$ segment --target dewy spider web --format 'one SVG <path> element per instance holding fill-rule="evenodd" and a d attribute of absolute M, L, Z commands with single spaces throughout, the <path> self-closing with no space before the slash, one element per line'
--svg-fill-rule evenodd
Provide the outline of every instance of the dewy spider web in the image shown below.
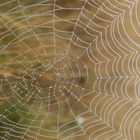
<path fill-rule="evenodd" d="M 140 96 L 139 92 L 140 56 L 140 0 L 1 0 L 0 3 L 0 140 L 79 140 L 140 140 Z"/>

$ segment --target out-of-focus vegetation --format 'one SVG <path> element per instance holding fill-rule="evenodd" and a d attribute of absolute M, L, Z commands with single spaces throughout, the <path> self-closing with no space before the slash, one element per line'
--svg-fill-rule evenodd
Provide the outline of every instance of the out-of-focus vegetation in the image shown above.
<path fill-rule="evenodd" d="M 51 1 L 45 1 L 29 0 L 31 1 L 23 0 L 12 1 L 6 0 L 1 0 L 0 3 L 0 72 L 0 87 L 1 85 L 0 94 L 0 137 L 10 140 L 19 140 L 22 138 L 28 140 L 33 140 L 36 136 L 40 140 L 48 140 L 52 139 L 46 137 L 50 134 L 43 130 L 56 131 L 60 128 L 59 132 L 60 134 L 64 131 L 73 128 L 73 129 L 60 136 L 62 138 L 80 130 L 79 124 L 76 120 L 76 116 L 72 115 L 72 110 L 76 110 L 77 102 L 71 94 L 65 90 L 63 91 L 66 97 L 60 94 L 59 88 L 65 84 L 63 82 L 59 84 L 59 80 L 66 82 L 73 82 L 82 88 L 87 88 L 90 86 L 86 82 L 86 78 L 83 70 L 82 76 L 78 76 L 78 71 L 71 59 L 72 67 L 67 65 L 68 63 L 69 59 L 67 58 L 56 64 L 53 62 L 62 58 L 61 54 L 65 55 L 69 42 L 66 40 L 57 38 L 53 33 L 59 34 L 63 37 L 70 38 L 72 34 L 57 31 L 59 30 L 66 31 L 73 31 L 75 23 L 81 10 L 59 10 L 52 13 L 54 3 Z M 69 1 L 65 0 L 57 0 L 55 4 L 66 8 L 81 8 L 83 3 L 80 3 L 76 0 Z M 65 77 L 61 71 L 60 79 L 56 74 L 56 70 L 53 67 L 60 68 L 64 68 L 62 67 L 67 66 L 67 76 Z M 57 19 L 53 17 L 55 15 L 63 19 L 74 19 L 73 23 L 62 21 L 57 21 Z M 70 77 L 70 71 L 75 72 L 74 77 Z M 51 137 L 57 137 L 57 133 L 53 133 Z M 50 64 L 52 67 L 50 70 L 46 70 Z M 42 5 L 34 5 L 34 4 L 42 2 Z M 55 86 L 57 87 L 55 89 L 51 89 L 51 87 Z M 53 54 L 55 49 L 57 54 Z M 81 52 L 77 50 L 79 56 Z M 85 40 L 89 40 L 88 39 L 85 35 Z M 70 88 L 69 83 L 67 87 Z M 37 136 L 41 134 L 44 136 Z M 75 50 L 70 53 L 77 51 Z M 78 62 L 81 66 L 80 62 Z"/>
<path fill-rule="evenodd" d="M 135 1 L 117 0 L 49 0 L 0 0 L 0 140 L 79 140 L 95 139 L 102 140 L 108 139 L 112 140 L 117 139 L 121 140 L 128 139 L 140 140 L 139 101 L 139 63 L 140 41 L 139 34 L 140 30 L 139 26 L 140 0 Z"/>

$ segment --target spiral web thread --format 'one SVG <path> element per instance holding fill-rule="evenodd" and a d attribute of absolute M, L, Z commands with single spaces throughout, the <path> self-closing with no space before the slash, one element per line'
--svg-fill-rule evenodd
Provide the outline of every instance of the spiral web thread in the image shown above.
<path fill-rule="evenodd" d="M 140 92 L 139 94 L 140 54 L 140 0 L 49 0 L 1 0 L 0 3 L 0 140 L 53 140 L 57 139 L 62 140 L 130 140 L 140 140 Z"/>

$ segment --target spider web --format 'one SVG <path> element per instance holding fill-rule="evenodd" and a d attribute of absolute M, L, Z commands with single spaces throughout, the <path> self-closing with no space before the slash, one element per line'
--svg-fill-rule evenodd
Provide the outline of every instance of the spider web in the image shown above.
<path fill-rule="evenodd" d="M 140 107 L 139 80 L 140 68 L 139 70 L 140 60 L 139 50 L 140 42 L 140 19 L 139 14 L 140 1 L 138 0 L 44 0 L 1 0 L 0 3 L 0 92 L 0 140 L 7 140 L 75 140 L 79 139 L 84 140 L 139 140 L 140 136 L 139 132 L 140 126 Z"/>

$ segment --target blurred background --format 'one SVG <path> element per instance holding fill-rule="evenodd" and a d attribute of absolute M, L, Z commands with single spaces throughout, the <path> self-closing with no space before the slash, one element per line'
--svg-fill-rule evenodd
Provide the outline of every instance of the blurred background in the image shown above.
<path fill-rule="evenodd" d="M 139 140 L 140 136 L 139 132 L 140 128 L 139 87 L 139 75 L 140 71 L 139 67 L 140 61 L 139 55 L 140 47 L 140 22 L 139 11 L 140 1 L 131 0 L 37 0 L 1 0 L 0 3 L 0 140 L 94 140 Z"/>

